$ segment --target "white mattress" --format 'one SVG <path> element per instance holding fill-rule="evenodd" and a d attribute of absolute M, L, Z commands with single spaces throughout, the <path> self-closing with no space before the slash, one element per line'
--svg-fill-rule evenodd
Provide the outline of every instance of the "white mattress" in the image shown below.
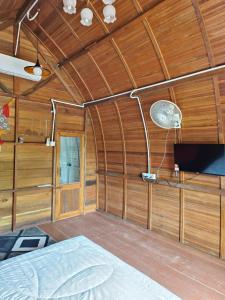
<path fill-rule="evenodd" d="M 180 299 L 157 283 L 94 243 L 83 236 L 79 236 L 62 242 L 57 243 L 46 248 L 42 249 L 9 259 L 0 263 L 0 300 L 32 300 L 36 299 L 41 300 L 46 299 L 75 300 L 134 300 L 167 299 L 174 300 Z"/>

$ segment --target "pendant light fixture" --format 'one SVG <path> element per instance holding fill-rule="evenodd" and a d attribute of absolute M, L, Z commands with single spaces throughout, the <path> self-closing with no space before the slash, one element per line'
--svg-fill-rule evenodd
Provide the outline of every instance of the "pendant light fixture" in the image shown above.
<path fill-rule="evenodd" d="M 81 14 L 81 21 L 80 21 L 82 25 L 87 26 L 91 26 L 92 24 L 93 17 L 93 13 L 91 9 L 87 8 L 83 8 L 85 9 L 82 9 Z"/>
<path fill-rule="evenodd" d="M 77 1 L 75 0 L 63 0 L 63 5 L 64 3 L 63 9 L 65 13 L 71 14 L 75 14 L 76 12 L 76 7 Z"/>
<path fill-rule="evenodd" d="M 114 0 L 103 0 L 103 3 L 106 5 L 111 5 L 116 1 Z"/>
<path fill-rule="evenodd" d="M 112 4 L 117 0 L 102 0 L 103 4 L 105 5 L 103 10 L 104 22 L 108 24 L 113 23 L 117 20 L 116 15 L 116 10 L 114 6 Z M 80 22 L 83 26 L 87 26 L 87 27 L 92 25 L 92 23 L 94 15 L 91 9 L 87 7 L 86 7 L 81 10 L 81 18 Z M 63 0 L 63 9 L 65 13 L 70 14 L 75 14 L 76 10 L 77 0 Z M 86 0 L 87 4 L 87 6 L 89 6 L 90 0 Z"/>
<path fill-rule="evenodd" d="M 52 73 L 47 69 L 42 67 L 39 61 L 38 54 L 39 56 L 38 45 L 38 39 L 37 42 L 37 57 L 36 64 L 32 66 L 28 66 L 24 67 L 24 69 L 27 73 L 37 76 L 43 77 L 47 77 Z"/>
<path fill-rule="evenodd" d="M 108 5 L 106 5 L 103 10 L 104 20 L 104 22 L 108 24 L 113 23 L 117 20 L 116 15 L 116 10 L 114 6 L 110 4 Z"/>

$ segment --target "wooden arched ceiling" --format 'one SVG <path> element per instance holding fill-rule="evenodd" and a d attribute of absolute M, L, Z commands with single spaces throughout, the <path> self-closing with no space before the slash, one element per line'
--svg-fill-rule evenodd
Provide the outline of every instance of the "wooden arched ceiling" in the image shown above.
<path fill-rule="evenodd" d="M 60 66 L 68 75 L 73 82 L 79 96 L 77 100 L 82 101 L 100 97 L 126 90 L 195 71 L 225 62 L 225 55 L 222 49 L 225 35 L 221 29 L 224 23 L 224 1 L 172 0 L 161 1 L 131 0 L 116 0 L 116 5 L 118 21 L 111 25 L 106 25 L 102 19 L 102 13 L 103 5 L 102 1 L 90 1 L 89 5 L 94 12 L 95 17 L 93 25 L 89 28 L 81 26 L 79 12 L 75 15 L 68 15 L 63 12 L 61 0 L 40 0 L 40 17 L 33 22 L 25 22 L 25 28 L 32 31 L 55 57 Z M 78 1 L 78 12 L 85 5 L 85 1 Z"/>
<path fill-rule="evenodd" d="M 205 68 L 225 62 L 225 55 L 223 49 L 225 35 L 222 29 L 225 25 L 224 0 L 210 0 L 206 1 L 190 0 L 117 0 L 115 5 L 117 10 L 117 20 L 114 24 L 106 25 L 103 21 L 102 13 L 103 3 L 99 0 L 92 0 L 88 2 L 95 15 L 92 27 L 83 27 L 80 23 L 80 10 L 86 5 L 86 1 L 78 0 L 77 15 L 64 14 L 62 0 L 39 0 L 40 16 L 33 22 L 24 22 L 23 30 L 32 32 L 41 41 L 54 57 L 60 68 L 65 73 L 73 87 L 73 92 L 79 102 L 114 94 L 134 87 L 138 87 Z M 3 26 L 7 26 L 7 22 L 13 18 L 15 22 L 32 1 L 19 1 L 0 1 L 1 12 L 0 19 Z M 169 93 L 174 97 L 172 89 Z"/>

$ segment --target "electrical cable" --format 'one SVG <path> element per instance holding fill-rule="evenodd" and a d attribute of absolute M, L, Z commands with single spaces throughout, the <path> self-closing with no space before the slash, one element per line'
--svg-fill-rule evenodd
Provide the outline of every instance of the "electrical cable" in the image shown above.
<path fill-rule="evenodd" d="M 146 123 L 142 107 L 140 99 L 140 97 L 136 95 L 137 96 L 133 96 L 133 93 L 137 91 L 135 90 L 133 90 L 130 94 L 130 98 L 132 99 L 136 99 L 138 103 L 140 111 L 143 124 L 144 128 L 146 142 L 147 152 L 147 157 L 148 169 L 148 173 L 150 173 L 150 164 L 151 166 L 150 157 L 150 143 L 148 137 L 148 132 Z"/>
<path fill-rule="evenodd" d="M 158 178 L 159 172 L 163 165 L 166 155 L 167 146 L 168 138 L 170 131 L 170 129 L 168 129 L 166 136 L 164 147 L 164 152 L 163 157 L 161 161 L 160 165 L 157 170 L 156 173 L 156 178 Z"/>

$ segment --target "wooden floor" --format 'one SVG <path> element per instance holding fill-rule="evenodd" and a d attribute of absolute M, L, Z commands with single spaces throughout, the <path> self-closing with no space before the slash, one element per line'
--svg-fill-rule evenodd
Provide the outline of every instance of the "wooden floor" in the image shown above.
<path fill-rule="evenodd" d="M 155 233 L 107 214 L 100 212 L 94 212 L 86 215 L 65 220 L 54 223 L 41 225 L 42 229 L 58 241 L 79 235 L 84 235 L 108 250 L 112 253 L 149 276 L 164 286 L 183 299 L 189 299 L 193 300 L 208 299 L 212 300 L 225 299 L 225 262 L 178 243 L 174 242 Z"/>

